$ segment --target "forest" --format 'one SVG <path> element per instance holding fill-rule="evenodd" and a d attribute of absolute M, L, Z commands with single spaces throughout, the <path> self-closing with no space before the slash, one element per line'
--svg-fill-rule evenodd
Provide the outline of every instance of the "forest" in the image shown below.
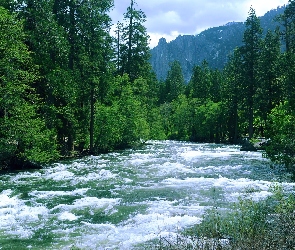
<path fill-rule="evenodd" d="M 109 14 L 114 5 L 112 0 L 63 1 L 59 0 L 1 0 L 0 9 L 0 168 L 13 170 L 28 163 L 37 164 L 45 164 L 63 158 L 102 153 L 134 146 L 150 139 L 239 144 L 246 136 L 251 142 L 262 136 L 268 140 L 264 154 L 276 163 L 284 165 L 289 172 L 295 174 L 295 0 L 290 0 L 283 14 L 275 18 L 279 27 L 275 32 L 269 31 L 264 34 L 254 9 L 250 9 L 243 38 L 243 45 L 235 49 L 229 56 L 227 65 L 221 70 L 210 68 L 206 61 L 194 67 L 192 76 L 189 82 L 185 84 L 180 63 L 176 61 L 170 64 L 170 69 L 164 82 L 157 79 L 149 62 L 150 56 L 149 39 L 145 26 L 146 16 L 132 0 L 124 15 L 124 22 L 116 24 L 116 36 L 111 35 L 112 21 Z"/>

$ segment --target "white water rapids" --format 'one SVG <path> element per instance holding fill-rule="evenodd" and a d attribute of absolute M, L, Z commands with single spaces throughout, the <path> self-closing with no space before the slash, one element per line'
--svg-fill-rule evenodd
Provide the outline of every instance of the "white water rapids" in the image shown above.
<path fill-rule="evenodd" d="M 152 141 L 141 149 L 135 150 L 128 150 L 96 156 L 87 157 L 69 162 L 57 163 L 36 171 L 26 171 L 0 175 L 0 249 L 70 249 L 74 246 L 84 249 L 145 249 L 145 243 L 163 236 L 176 234 L 189 227 L 200 222 L 205 210 L 213 205 L 225 208 L 231 203 L 237 201 L 240 196 L 246 193 L 254 199 L 259 200 L 270 195 L 269 188 L 273 181 L 281 181 L 281 176 L 270 168 L 269 161 L 263 158 L 261 152 L 241 152 L 237 146 L 210 144 L 201 144 L 167 141 Z M 288 189 L 293 189 L 294 184 L 286 181 L 282 185 Z"/>

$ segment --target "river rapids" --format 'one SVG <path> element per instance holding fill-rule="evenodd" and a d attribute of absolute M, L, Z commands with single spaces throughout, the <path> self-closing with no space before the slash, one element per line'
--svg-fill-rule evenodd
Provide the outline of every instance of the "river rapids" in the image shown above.
<path fill-rule="evenodd" d="M 282 181 L 285 188 L 293 189 L 294 184 L 283 179 L 279 172 L 272 169 L 268 160 L 262 157 L 262 152 L 240 152 L 240 146 L 212 144 L 202 144 L 168 141 L 152 141 L 139 149 L 121 151 L 64 162 L 52 164 L 41 170 L 10 173 L 0 175 L 0 249 L 70 249 L 74 246 L 83 249 L 146 249 L 145 244 L 161 237 L 176 234 L 200 222 L 206 209 L 215 206 L 225 209 L 245 193 L 256 200 L 263 199 L 270 195 L 269 188 L 273 181 Z"/>

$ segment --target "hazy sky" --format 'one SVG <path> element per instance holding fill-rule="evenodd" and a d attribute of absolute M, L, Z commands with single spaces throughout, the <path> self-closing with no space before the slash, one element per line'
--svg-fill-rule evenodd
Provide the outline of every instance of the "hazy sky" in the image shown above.
<path fill-rule="evenodd" d="M 223 25 L 232 21 L 246 21 L 251 4 L 255 10 L 257 16 L 262 16 L 268 11 L 288 3 L 288 0 L 227 0 L 223 1 L 219 0 L 136 0 L 137 5 L 135 9 L 141 9 L 147 16 L 147 21 L 145 25 L 150 36 L 151 40 L 150 46 L 153 47 L 157 45 L 160 38 L 163 37 L 168 41 L 175 39 L 178 35 L 185 34 L 197 34 L 208 28 Z M 111 14 L 114 23 L 122 19 L 123 13 L 125 13 L 127 8 L 130 4 L 130 0 L 114 0 L 115 7 Z"/>

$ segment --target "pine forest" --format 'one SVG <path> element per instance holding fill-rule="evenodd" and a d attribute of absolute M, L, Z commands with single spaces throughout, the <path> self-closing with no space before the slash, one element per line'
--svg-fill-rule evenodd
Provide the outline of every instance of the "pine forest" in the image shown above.
<path fill-rule="evenodd" d="M 228 60 L 223 69 L 211 68 L 205 60 L 199 65 L 194 66 L 190 80 L 186 82 L 183 75 L 181 64 L 177 61 L 171 62 L 165 80 L 158 80 L 150 63 L 149 37 L 145 26 L 146 16 L 132 0 L 124 15 L 124 22 L 115 24 L 116 35 L 111 35 L 112 21 L 109 14 L 114 4 L 112 0 L 97 1 L 93 0 L 23 0 L 1 0 L 0 13 L 0 168 L 4 170 L 38 166 L 64 158 L 103 153 L 115 150 L 138 146 L 148 140 L 176 140 L 183 141 L 239 144 L 246 138 L 252 143 L 258 138 L 266 138 L 265 155 L 273 161 L 286 167 L 287 171 L 295 175 L 295 0 L 290 0 L 283 13 L 275 18 L 278 27 L 275 31 L 263 30 L 254 9 L 250 8 L 245 25 L 242 46 L 236 47 L 228 56 Z"/>

